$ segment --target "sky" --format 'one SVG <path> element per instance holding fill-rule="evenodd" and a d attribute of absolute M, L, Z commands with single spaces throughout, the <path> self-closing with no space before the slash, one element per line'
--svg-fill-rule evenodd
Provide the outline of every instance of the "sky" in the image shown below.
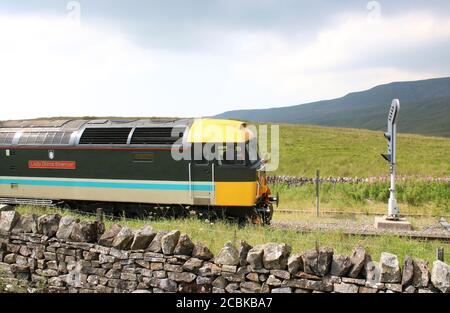
<path fill-rule="evenodd" d="M 151 1 L 87 0 L 72 1 L 50 0 L 0 0 L 0 120 L 58 116 L 163 116 L 195 117 L 215 115 L 229 110 L 280 107 L 340 97 L 350 92 L 364 90 L 383 83 L 450 76 L 450 0 L 415 1 L 411 0 L 381 1 L 342 0 L 338 1 L 270 0 L 172 0 Z"/>

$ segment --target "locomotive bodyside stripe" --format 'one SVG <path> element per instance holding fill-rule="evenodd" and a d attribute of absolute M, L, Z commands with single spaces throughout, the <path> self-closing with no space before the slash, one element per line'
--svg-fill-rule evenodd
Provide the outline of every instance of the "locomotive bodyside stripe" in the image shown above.
<path fill-rule="evenodd" d="M 12 198 L 17 198 L 32 199 L 34 198 L 43 199 L 81 201 L 112 202 L 143 203 L 163 205 L 168 204 L 194 204 L 189 191 L 177 190 L 161 190 L 139 189 L 122 189 L 79 187 L 40 186 L 22 185 L 12 188 L 8 185 L 0 185 L 0 193 L 1 197 Z M 210 192 L 195 192 L 207 196 Z"/>
<path fill-rule="evenodd" d="M 189 191 L 191 187 L 195 191 L 214 191 L 214 184 L 202 184 L 194 183 L 190 186 L 189 182 L 183 183 L 178 182 L 174 183 L 157 183 L 153 182 L 149 183 L 145 183 L 104 181 L 74 180 L 53 180 L 31 179 L 20 179 L 4 177 L 0 179 L 0 184 L 4 185 L 13 184 L 35 186 L 71 187 L 107 188 L 124 189 L 136 189 L 159 190 L 172 190 Z"/>

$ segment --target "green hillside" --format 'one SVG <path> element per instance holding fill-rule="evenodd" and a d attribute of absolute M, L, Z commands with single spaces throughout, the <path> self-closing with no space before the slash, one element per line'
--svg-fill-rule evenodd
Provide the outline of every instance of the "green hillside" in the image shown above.
<path fill-rule="evenodd" d="M 366 91 L 351 93 L 341 98 L 287 107 L 255 110 L 239 110 L 226 112 L 215 116 L 221 118 L 231 118 L 263 122 L 283 123 L 304 124 L 367 129 L 374 130 L 384 130 L 386 126 L 387 113 L 392 99 L 396 98 L 400 99 L 401 105 L 399 120 L 399 132 L 450 137 L 450 77 L 410 82 L 397 82 L 378 86 Z"/>
<path fill-rule="evenodd" d="M 280 167 L 272 175 L 314 176 L 316 168 L 320 168 L 322 176 L 341 176 L 362 177 L 388 175 L 388 163 L 379 155 L 386 152 L 386 142 L 382 132 L 354 129 L 331 128 L 327 127 L 298 125 L 280 125 Z M 430 137 L 406 134 L 400 134 L 398 138 L 397 155 L 398 175 L 414 175 L 442 177 L 448 177 L 450 173 L 450 138 Z"/>

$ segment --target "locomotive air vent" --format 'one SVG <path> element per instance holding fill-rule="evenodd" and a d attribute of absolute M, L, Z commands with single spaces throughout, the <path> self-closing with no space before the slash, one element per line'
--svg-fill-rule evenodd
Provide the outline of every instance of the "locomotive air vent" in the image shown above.
<path fill-rule="evenodd" d="M 67 145 L 70 143 L 70 139 L 72 132 L 26 132 L 21 135 L 19 141 L 19 145 Z"/>
<path fill-rule="evenodd" d="M 86 128 L 83 133 L 80 139 L 79 144 L 127 144 L 127 140 L 132 128 Z"/>
<path fill-rule="evenodd" d="M 145 127 L 140 128 L 136 128 L 131 139 L 131 144 L 148 144 L 171 145 L 173 144 L 183 136 L 184 131 L 184 127 L 174 127 L 176 128 L 168 127 Z"/>
<path fill-rule="evenodd" d="M 0 133 L 0 144 L 5 145 L 11 145 L 14 137 L 15 133 L 11 132 L 7 132 L 3 133 Z"/>

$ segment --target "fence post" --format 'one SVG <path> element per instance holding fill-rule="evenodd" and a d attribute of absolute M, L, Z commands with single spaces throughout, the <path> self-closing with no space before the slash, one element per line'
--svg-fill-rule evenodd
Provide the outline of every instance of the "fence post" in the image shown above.
<path fill-rule="evenodd" d="M 437 260 L 444 262 L 444 248 L 442 247 L 438 247 L 437 250 Z"/>
<path fill-rule="evenodd" d="M 320 175 L 320 171 L 318 168 L 316 171 L 316 181 L 315 179 L 316 185 L 316 214 L 318 218 L 320 215 L 320 204 L 319 193 Z"/>
<path fill-rule="evenodd" d="M 104 217 L 103 213 L 103 209 L 101 208 L 97 208 L 96 213 L 96 220 L 101 223 L 103 223 Z"/>

